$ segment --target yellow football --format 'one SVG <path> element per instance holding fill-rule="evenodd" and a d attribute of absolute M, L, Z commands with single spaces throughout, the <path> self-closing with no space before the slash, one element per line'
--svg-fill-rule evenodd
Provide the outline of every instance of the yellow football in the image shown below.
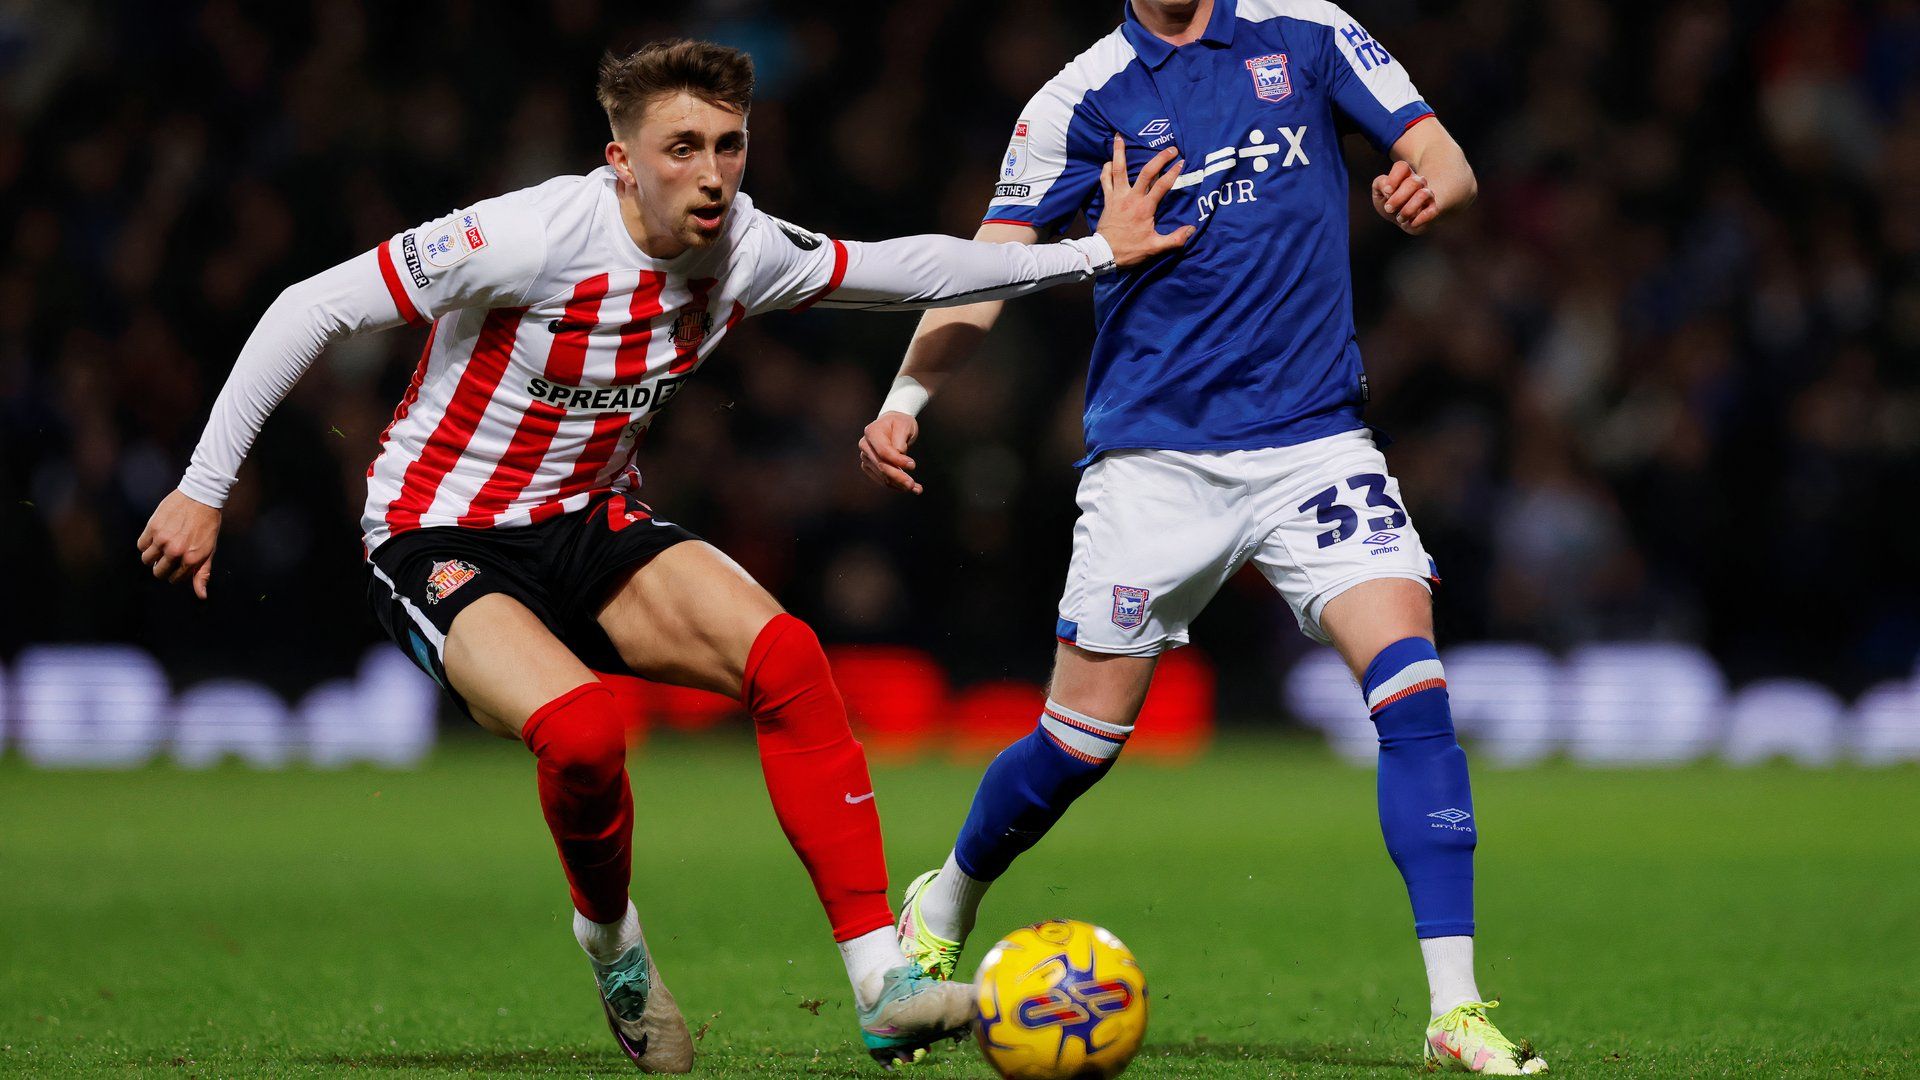
<path fill-rule="evenodd" d="M 976 976 L 976 1038 L 988 1062 L 1007 1080 L 1107 1080 L 1120 1074 L 1139 1050 L 1147 1024 L 1148 1002 L 1144 972 L 1129 949 L 1107 930 L 1076 920 L 1051 920 L 1009 933 L 986 954 Z"/>

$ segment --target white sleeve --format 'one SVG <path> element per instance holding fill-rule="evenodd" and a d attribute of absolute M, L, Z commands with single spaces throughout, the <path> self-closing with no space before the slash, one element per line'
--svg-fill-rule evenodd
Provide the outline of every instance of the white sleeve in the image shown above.
<path fill-rule="evenodd" d="M 243 461 L 268 414 L 279 404 L 315 359 L 331 343 L 356 332 L 386 329 L 403 323 L 381 273 L 376 253 L 370 251 L 287 288 L 266 311 L 243 347 L 213 407 L 211 416 L 180 484 L 180 490 L 197 501 L 217 508 L 223 506 Z"/>
<path fill-rule="evenodd" d="M 800 311 L 817 303 L 832 309 L 909 310 L 976 303 L 1013 297 L 1070 282 L 1084 281 L 1113 268 L 1113 253 L 1102 236 L 1033 245 L 972 241 L 944 235 L 919 235 L 869 243 L 837 241 L 763 214 L 755 240 L 758 251 L 751 314 L 780 309 Z"/>
<path fill-rule="evenodd" d="M 544 268 L 547 252 L 544 222 L 528 191 L 522 191 L 484 200 L 445 217 L 396 234 L 376 250 L 382 276 L 396 306 L 407 321 L 425 324 L 452 310 L 477 307 L 513 307 L 522 304 Z"/>
<path fill-rule="evenodd" d="M 456 308 L 509 307 L 524 303 L 545 265 L 546 247 L 544 222 L 525 191 L 485 200 L 433 222 L 399 233 L 369 252 L 286 289 L 262 317 L 236 361 L 179 487 L 186 495 L 215 508 L 222 506 L 264 421 L 327 345 L 351 334 L 394 327 L 404 322 L 426 324 Z"/>

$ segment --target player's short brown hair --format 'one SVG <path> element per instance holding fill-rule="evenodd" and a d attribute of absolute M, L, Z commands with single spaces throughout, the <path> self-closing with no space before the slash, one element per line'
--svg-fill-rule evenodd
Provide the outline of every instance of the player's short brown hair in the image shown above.
<path fill-rule="evenodd" d="M 684 91 L 711 104 L 745 114 L 750 105 L 754 81 L 753 61 L 744 51 L 704 41 L 678 39 L 651 43 L 623 57 L 608 53 L 601 63 L 596 94 L 617 137 L 640 119 L 647 107 L 658 97 Z"/>

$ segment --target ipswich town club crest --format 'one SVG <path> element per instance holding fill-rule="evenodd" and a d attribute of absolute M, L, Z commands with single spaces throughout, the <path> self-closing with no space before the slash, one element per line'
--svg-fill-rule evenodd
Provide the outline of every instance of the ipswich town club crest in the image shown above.
<path fill-rule="evenodd" d="M 426 581 L 425 593 L 428 604 L 437 604 L 480 573 L 474 565 L 462 560 L 449 560 L 433 563 Z"/>
<path fill-rule="evenodd" d="M 691 349 L 697 347 L 710 332 L 713 322 L 713 314 L 706 311 L 685 311 L 678 316 L 671 332 L 672 341 L 678 349 Z"/>
<path fill-rule="evenodd" d="M 1145 610 L 1149 597 L 1149 589 L 1124 586 L 1114 586 L 1113 591 L 1113 601 L 1112 622 L 1120 628 L 1129 630 L 1137 628 L 1143 623 Z"/>
<path fill-rule="evenodd" d="M 1254 84 L 1254 92 L 1259 99 L 1270 102 L 1278 102 L 1289 96 L 1291 89 L 1287 55 L 1283 53 L 1260 56 L 1246 60 L 1245 65 L 1249 71 Z"/>

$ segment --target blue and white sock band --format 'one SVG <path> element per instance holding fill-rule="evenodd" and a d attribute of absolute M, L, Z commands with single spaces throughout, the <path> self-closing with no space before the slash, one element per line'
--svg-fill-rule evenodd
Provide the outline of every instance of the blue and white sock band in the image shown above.
<path fill-rule="evenodd" d="M 1438 658 L 1427 658 L 1413 661 L 1368 690 L 1367 701 L 1370 713 L 1377 713 L 1382 709 L 1408 697 L 1427 690 L 1446 687 L 1443 666 Z"/>
<path fill-rule="evenodd" d="M 1104 764 L 1116 757 L 1132 732 L 1133 727 L 1108 723 L 1068 708 L 1048 698 L 1039 725 L 1053 742 L 1069 755 L 1091 764 Z"/>

